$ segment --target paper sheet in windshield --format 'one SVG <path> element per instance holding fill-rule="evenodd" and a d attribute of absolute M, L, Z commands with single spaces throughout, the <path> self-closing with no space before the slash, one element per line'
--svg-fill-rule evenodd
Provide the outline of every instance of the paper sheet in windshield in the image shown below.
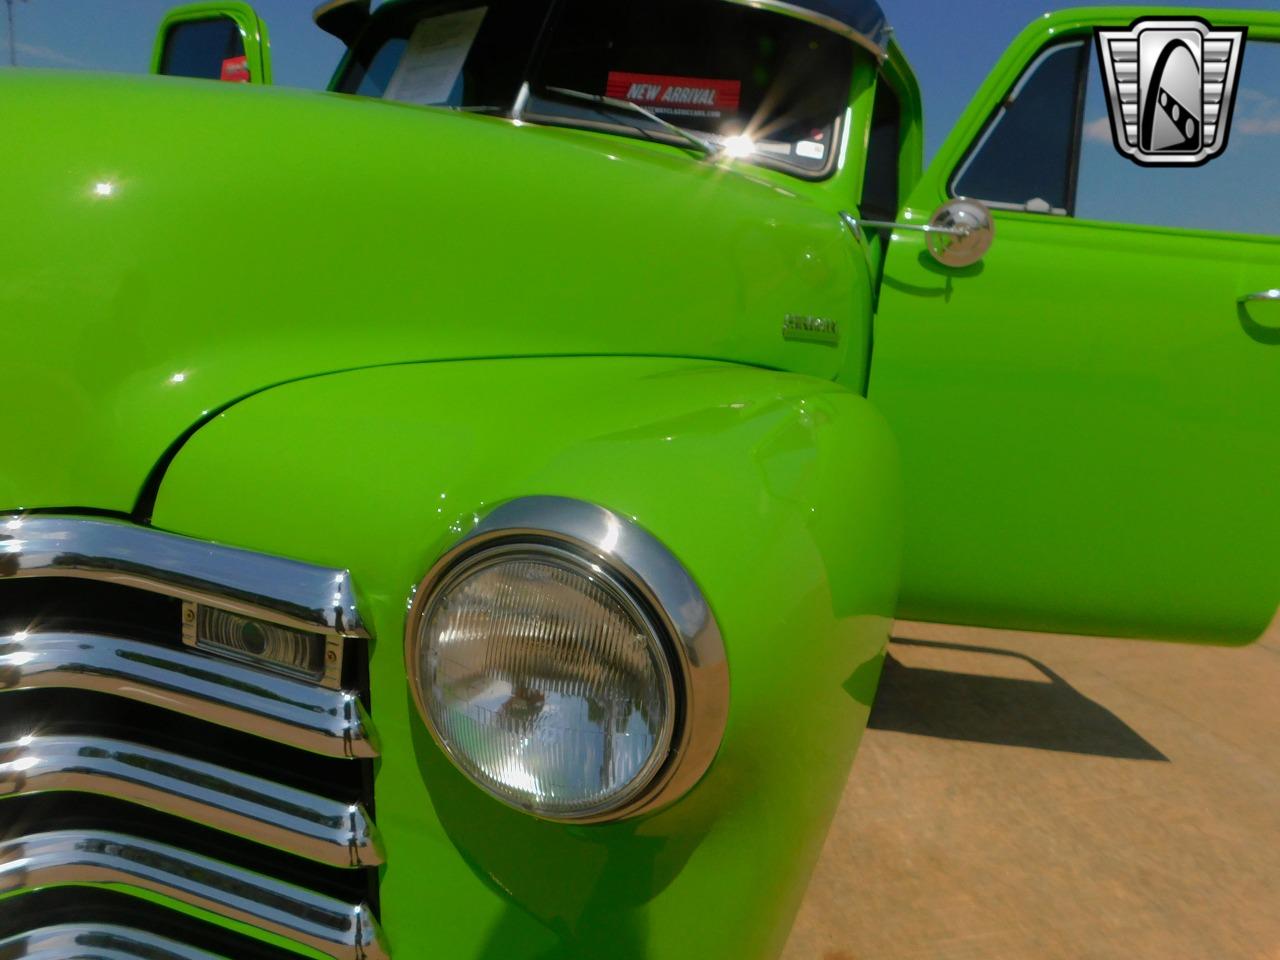
<path fill-rule="evenodd" d="M 448 103 L 453 92 L 488 9 L 482 7 L 456 13 L 424 19 L 414 29 L 400 62 L 386 90 L 385 99 L 427 105 Z"/>

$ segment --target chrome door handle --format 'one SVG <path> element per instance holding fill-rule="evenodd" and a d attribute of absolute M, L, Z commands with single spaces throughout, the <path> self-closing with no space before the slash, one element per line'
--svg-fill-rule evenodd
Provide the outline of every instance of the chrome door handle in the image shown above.
<path fill-rule="evenodd" d="M 1280 301 L 1280 289 L 1271 289 L 1245 295 L 1240 297 L 1238 302 L 1241 306 L 1252 302 L 1269 301 Z"/>

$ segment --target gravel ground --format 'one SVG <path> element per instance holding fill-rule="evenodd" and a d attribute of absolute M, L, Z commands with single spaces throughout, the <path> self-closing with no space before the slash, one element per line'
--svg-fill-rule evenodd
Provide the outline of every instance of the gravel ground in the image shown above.
<path fill-rule="evenodd" d="M 1280 618 L 1264 640 L 1248 648 L 1229 649 L 899 624 L 877 706 L 783 960 L 1280 960 Z"/>

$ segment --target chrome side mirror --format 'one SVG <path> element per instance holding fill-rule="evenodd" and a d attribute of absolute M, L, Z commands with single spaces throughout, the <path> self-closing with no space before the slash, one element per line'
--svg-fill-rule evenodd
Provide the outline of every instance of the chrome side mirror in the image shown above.
<path fill-rule="evenodd" d="M 989 208 L 978 200 L 956 199 L 941 206 L 931 220 L 927 243 L 931 255 L 943 266 L 959 268 L 970 266 L 982 260 L 994 242 L 995 228 Z"/>
<path fill-rule="evenodd" d="M 878 228 L 924 232 L 927 236 L 927 244 L 930 254 L 942 265 L 954 268 L 968 267 L 981 261 L 994 242 L 995 226 L 989 208 L 978 200 L 956 199 L 947 202 L 936 211 L 929 224 L 892 222 L 857 218 L 847 213 L 840 214 L 845 223 L 862 239 L 864 228 Z"/>

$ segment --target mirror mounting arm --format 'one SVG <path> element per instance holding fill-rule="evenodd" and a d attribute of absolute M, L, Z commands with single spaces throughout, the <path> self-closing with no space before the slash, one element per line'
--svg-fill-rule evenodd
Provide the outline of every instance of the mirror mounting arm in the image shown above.
<path fill-rule="evenodd" d="M 845 211 L 840 214 L 842 220 L 860 242 L 866 244 L 865 227 L 923 232 L 926 236 L 929 253 L 943 266 L 961 268 L 972 266 L 985 256 L 994 239 L 995 227 L 989 208 L 978 201 L 959 198 L 947 202 L 940 207 L 928 223 L 905 223 L 857 218 Z"/>
<path fill-rule="evenodd" d="M 863 218 L 858 218 L 847 212 L 842 211 L 840 215 L 842 219 L 856 234 L 862 232 L 867 228 L 876 229 L 905 230 L 922 232 L 928 234 L 940 234 L 960 238 L 968 237 L 974 230 L 968 226 L 952 227 L 937 226 L 930 224 L 886 221 Z"/>

